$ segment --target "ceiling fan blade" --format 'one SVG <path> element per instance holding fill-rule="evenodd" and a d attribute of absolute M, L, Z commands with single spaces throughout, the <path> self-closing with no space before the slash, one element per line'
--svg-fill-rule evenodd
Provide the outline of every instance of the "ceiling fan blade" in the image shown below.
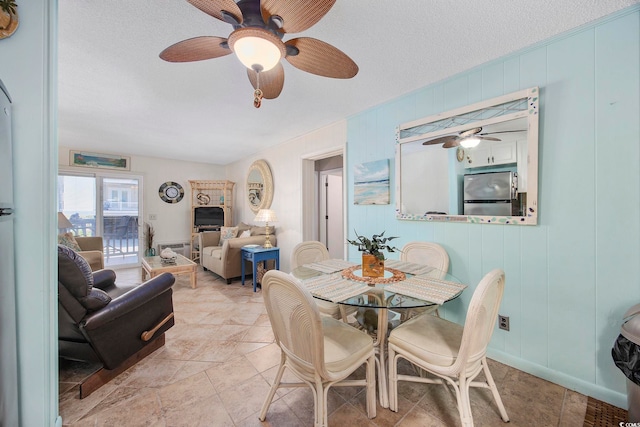
<path fill-rule="evenodd" d="M 281 63 L 278 63 L 274 68 L 268 71 L 260 73 L 259 80 L 259 87 L 263 93 L 263 97 L 267 99 L 274 99 L 278 97 L 283 89 L 284 81 L 284 69 Z M 247 73 L 252 86 L 256 89 L 258 85 L 258 74 L 252 69 L 247 69 Z"/>
<path fill-rule="evenodd" d="M 329 44 L 313 38 L 305 37 L 290 40 L 285 43 L 286 46 L 294 48 L 298 50 L 298 55 L 286 55 L 287 61 L 297 68 L 310 73 L 326 77 L 347 79 L 355 76 L 359 70 L 357 64 L 343 52 Z"/>
<path fill-rule="evenodd" d="M 212 36 L 203 36 L 181 41 L 163 50 L 160 54 L 160 58 L 169 62 L 189 62 L 217 58 L 233 53 L 226 44 L 227 38 Z M 224 47 L 221 45 L 225 42 Z"/>
<path fill-rule="evenodd" d="M 213 17 L 222 21 L 232 23 L 226 20 L 222 12 L 224 11 L 231 15 L 240 25 L 243 21 L 243 15 L 240 9 L 233 0 L 186 0 L 191 4 L 200 10 Z"/>
<path fill-rule="evenodd" d="M 460 146 L 460 138 L 455 138 L 454 140 L 448 141 L 443 144 L 443 148 L 450 148 Z"/>
<path fill-rule="evenodd" d="M 482 127 L 478 127 L 470 129 L 460 132 L 459 136 L 462 138 L 477 134 L 481 132 L 482 131 Z"/>
<path fill-rule="evenodd" d="M 477 138 L 481 140 L 492 141 L 501 141 L 501 139 L 493 137 L 481 136 L 477 136 Z"/>
<path fill-rule="evenodd" d="M 261 0 L 261 4 L 262 16 L 266 24 L 271 16 L 279 16 L 282 20 L 281 32 L 294 33 L 301 32 L 309 28 L 319 21 L 331 8 L 334 4 L 336 0 L 299 0 L 293 1 L 271 0 Z"/>
<path fill-rule="evenodd" d="M 431 140 L 423 142 L 422 146 L 423 145 L 429 145 L 446 144 L 457 140 L 459 136 L 455 135 L 450 135 L 446 136 L 435 138 Z"/>

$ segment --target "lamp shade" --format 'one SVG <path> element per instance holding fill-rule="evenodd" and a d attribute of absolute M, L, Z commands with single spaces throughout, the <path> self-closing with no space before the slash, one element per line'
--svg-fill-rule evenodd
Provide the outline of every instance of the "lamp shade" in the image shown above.
<path fill-rule="evenodd" d="M 278 221 L 277 217 L 274 211 L 270 209 L 260 209 L 254 219 L 255 222 L 266 222 L 266 223 Z"/>
<path fill-rule="evenodd" d="M 286 52 L 284 44 L 279 38 L 268 31 L 260 28 L 252 27 L 246 27 L 234 31 L 229 38 L 229 45 L 238 58 L 244 66 L 257 72 L 262 72 L 267 71 L 275 67 Z"/>
<path fill-rule="evenodd" d="M 66 229 L 73 228 L 73 225 L 68 219 L 62 212 L 58 212 L 58 228 L 61 229 Z"/>
<path fill-rule="evenodd" d="M 477 146 L 481 141 L 480 139 L 475 137 L 471 136 L 460 141 L 460 145 L 466 148 L 472 148 Z"/>

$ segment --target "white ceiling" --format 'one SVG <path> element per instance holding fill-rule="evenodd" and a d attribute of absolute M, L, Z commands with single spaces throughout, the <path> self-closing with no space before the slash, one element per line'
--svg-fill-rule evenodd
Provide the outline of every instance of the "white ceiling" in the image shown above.
<path fill-rule="evenodd" d="M 59 0 L 59 144 L 75 149 L 105 153 L 152 156 L 225 165 L 263 149 L 307 133 L 399 96 L 637 3 L 639 0 L 460 0 L 453 1 L 397 0 L 339 0 L 321 21 L 305 32 L 286 36 L 284 40 L 300 36 L 314 37 L 333 45 L 351 57 L 359 65 L 359 72 L 353 79 L 343 80 L 319 77 L 296 69 L 283 59 L 285 82 L 281 95 L 274 100 L 264 100 L 261 109 L 253 108 L 253 90 L 244 68 L 233 55 L 192 63 L 167 63 L 157 56 L 163 49 L 181 40 L 204 35 L 227 37 L 233 29 L 230 25 L 209 16 L 183 0 L 125 0 L 113 1 Z"/>

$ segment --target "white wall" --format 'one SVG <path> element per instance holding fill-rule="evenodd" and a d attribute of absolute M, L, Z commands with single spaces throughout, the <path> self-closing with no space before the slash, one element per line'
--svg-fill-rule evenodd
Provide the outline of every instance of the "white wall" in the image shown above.
<path fill-rule="evenodd" d="M 143 175 L 143 210 L 144 220 L 139 223 L 148 222 L 153 225 L 155 233 L 154 242 L 154 248 L 159 243 L 189 242 L 191 233 L 191 188 L 188 180 L 214 180 L 225 179 L 225 167 L 204 163 L 188 162 L 169 159 L 141 156 L 131 156 L 131 171 L 121 172 L 123 174 Z M 181 185 L 185 191 L 184 197 L 180 202 L 170 204 L 163 201 L 159 196 L 159 186 L 168 181 L 172 181 Z M 76 169 L 83 172 L 91 172 L 91 169 L 69 167 L 69 150 L 74 149 L 60 145 L 58 159 L 60 169 L 71 170 Z M 156 220 L 149 220 L 150 213 L 156 215 Z"/>
<path fill-rule="evenodd" d="M 247 223 L 254 224 L 255 213 L 249 208 L 246 189 L 246 176 L 250 166 L 255 160 L 264 159 L 269 164 L 273 176 L 274 190 L 274 195 L 271 209 L 275 210 L 279 221 L 275 224 L 277 239 L 277 245 L 280 249 L 280 270 L 289 271 L 289 257 L 294 246 L 303 240 L 302 225 L 302 159 L 312 157 L 318 153 L 327 152 L 344 147 L 346 143 L 346 121 L 341 121 L 336 123 L 262 151 L 247 159 L 227 165 L 226 170 L 227 179 L 236 182 L 234 224 L 241 221 Z"/>

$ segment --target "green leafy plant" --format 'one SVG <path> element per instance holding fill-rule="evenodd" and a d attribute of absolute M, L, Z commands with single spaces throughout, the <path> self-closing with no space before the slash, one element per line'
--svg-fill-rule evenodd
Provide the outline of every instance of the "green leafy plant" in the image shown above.
<path fill-rule="evenodd" d="M 360 235 L 354 230 L 357 239 L 351 240 L 347 239 L 347 242 L 357 247 L 359 251 L 373 255 L 380 260 L 384 260 L 385 258 L 383 251 L 387 251 L 391 253 L 397 250 L 400 251 L 398 247 L 390 246 L 387 242 L 397 238 L 397 236 L 391 237 L 384 237 L 384 231 L 380 234 L 375 234 L 370 238 Z"/>

